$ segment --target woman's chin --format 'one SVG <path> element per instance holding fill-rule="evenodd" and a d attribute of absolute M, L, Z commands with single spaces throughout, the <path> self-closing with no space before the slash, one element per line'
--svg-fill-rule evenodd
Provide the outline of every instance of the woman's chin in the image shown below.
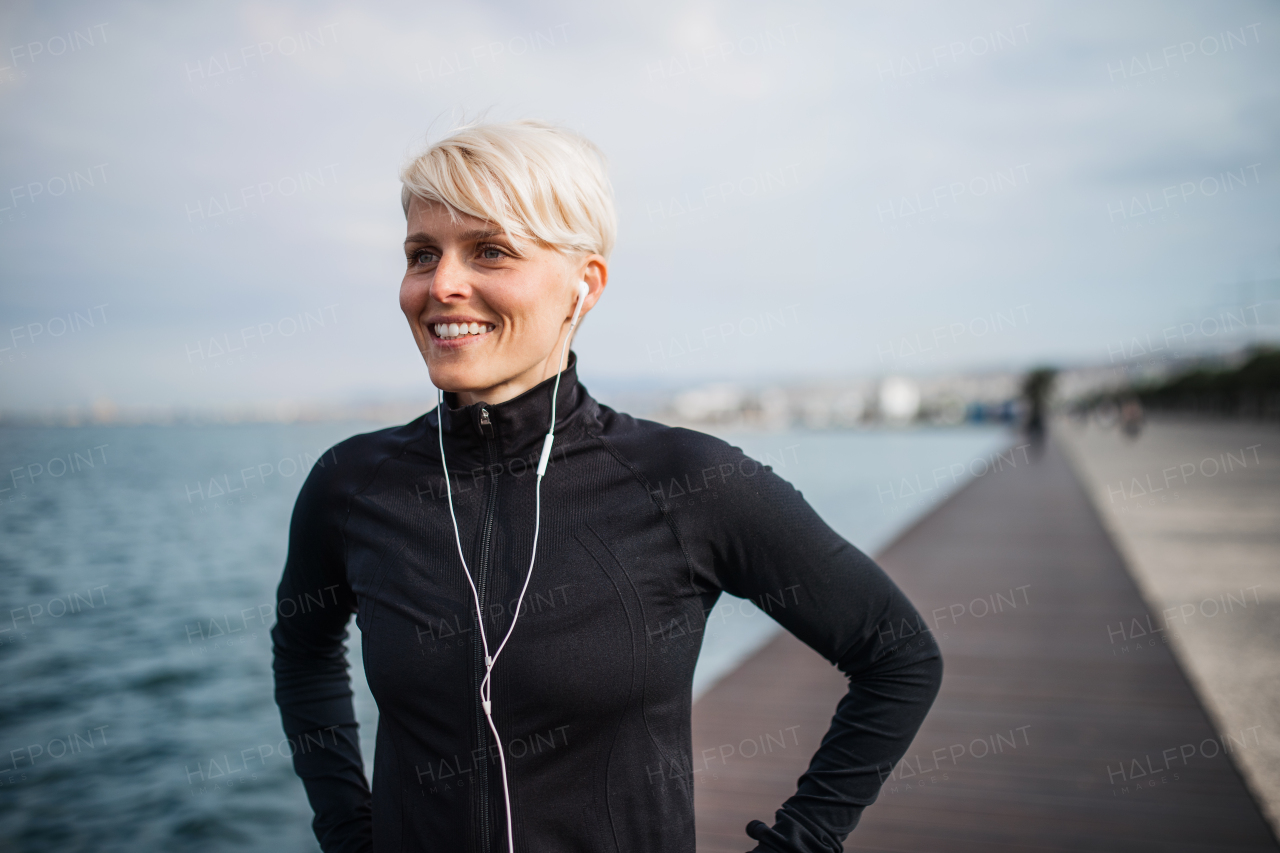
<path fill-rule="evenodd" d="M 429 368 L 430 379 L 434 386 L 446 392 L 457 394 L 476 391 L 491 387 L 492 383 L 486 383 L 486 377 L 481 375 L 480 371 L 468 369 L 460 365 L 438 365 Z"/>

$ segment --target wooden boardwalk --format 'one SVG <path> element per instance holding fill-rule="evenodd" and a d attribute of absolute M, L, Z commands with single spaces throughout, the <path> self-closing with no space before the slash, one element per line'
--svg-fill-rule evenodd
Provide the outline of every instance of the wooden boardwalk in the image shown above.
<path fill-rule="evenodd" d="M 1052 445 L 1043 457 L 977 479 L 904 534 L 878 558 L 932 625 L 945 659 L 941 696 L 905 758 L 845 845 L 845 850 L 995 853 L 1002 851 L 1177 851 L 1274 851 L 1280 849 L 1226 753 L 1249 748 L 1275 731 L 1215 732 L 1159 632 L 1147 632 L 1147 609 L 1067 461 Z M 699 853 L 741 853 L 754 846 L 743 830 L 750 819 L 771 821 L 819 743 L 845 685 L 841 673 L 785 632 L 704 695 L 693 709 L 694 757 L 707 756 L 695 785 Z"/>

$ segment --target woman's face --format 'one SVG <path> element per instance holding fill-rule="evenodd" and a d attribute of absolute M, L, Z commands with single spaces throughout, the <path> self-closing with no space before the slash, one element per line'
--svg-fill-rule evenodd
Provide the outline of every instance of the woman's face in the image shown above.
<path fill-rule="evenodd" d="M 606 261 L 599 255 L 567 255 L 526 241 L 518 244 L 491 222 L 449 211 L 444 205 L 413 197 L 409 208 L 405 246 L 407 268 L 400 290 L 400 304 L 430 372 L 431 382 L 441 389 L 457 393 L 464 406 L 481 401 L 496 404 L 513 398 L 555 374 L 562 366 L 557 363 L 577 299 L 576 283 L 585 279 L 590 289 L 582 310 L 583 317 L 600 297 L 607 281 Z"/>

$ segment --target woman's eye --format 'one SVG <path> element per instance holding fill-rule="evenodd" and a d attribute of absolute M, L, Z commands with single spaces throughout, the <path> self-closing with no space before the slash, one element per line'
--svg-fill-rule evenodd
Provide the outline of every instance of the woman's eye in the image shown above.
<path fill-rule="evenodd" d="M 482 257 L 487 260 L 499 260 L 505 255 L 498 249 L 490 247 L 482 250 Z"/>

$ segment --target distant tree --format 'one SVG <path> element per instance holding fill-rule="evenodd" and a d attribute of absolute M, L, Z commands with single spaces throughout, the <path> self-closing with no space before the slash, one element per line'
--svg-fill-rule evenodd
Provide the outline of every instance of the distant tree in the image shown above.
<path fill-rule="evenodd" d="M 1245 362 L 1238 367 L 1227 369 L 1196 367 L 1167 380 L 1134 389 L 1147 409 L 1214 414 L 1228 416 L 1273 418 L 1280 415 L 1280 350 L 1257 346 L 1249 351 Z"/>

